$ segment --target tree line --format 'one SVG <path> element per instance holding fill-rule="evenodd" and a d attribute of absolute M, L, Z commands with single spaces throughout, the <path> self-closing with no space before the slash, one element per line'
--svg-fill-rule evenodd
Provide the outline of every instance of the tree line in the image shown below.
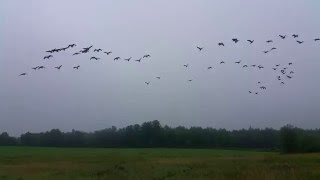
<path fill-rule="evenodd" d="M 147 148 L 156 147 L 179 148 L 228 148 L 232 149 L 237 148 L 270 150 L 281 151 L 286 153 L 307 152 L 315 152 L 320 151 L 320 129 L 306 130 L 288 125 L 284 126 L 279 130 L 268 128 L 263 129 L 253 128 L 234 130 L 194 127 L 188 128 L 181 126 L 173 128 L 166 125 L 162 127 L 159 121 L 154 121 L 146 122 L 140 125 L 138 124 L 132 125 L 122 128 L 111 127 L 93 132 L 85 132 L 74 130 L 70 132 L 63 132 L 58 129 L 53 129 L 47 132 L 35 133 L 28 132 L 23 134 L 19 137 L 11 137 L 8 133 L 4 132 L 0 134 L 0 145 L 5 146 L 35 146 L 58 147 L 79 147 L 132 148 Z"/>

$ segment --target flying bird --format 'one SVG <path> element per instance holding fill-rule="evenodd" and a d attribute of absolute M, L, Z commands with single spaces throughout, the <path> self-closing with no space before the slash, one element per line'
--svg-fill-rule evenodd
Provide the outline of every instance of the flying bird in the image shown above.
<path fill-rule="evenodd" d="M 320 41 L 320 38 L 316 38 L 316 39 L 313 40 L 315 41 Z"/>
<path fill-rule="evenodd" d="M 243 68 L 248 67 L 248 65 L 244 65 L 242 66 Z"/>
<path fill-rule="evenodd" d="M 294 74 L 293 70 L 292 72 L 291 70 L 289 74 Z"/>
<path fill-rule="evenodd" d="M 107 52 L 103 52 L 108 55 L 112 53 L 111 51 Z"/>
<path fill-rule="evenodd" d="M 263 51 L 264 54 L 266 54 L 270 51 Z"/>
<path fill-rule="evenodd" d="M 148 54 L 146 55 L 144 55 L 143 58 L 147 58 L 152 57 Z"/>
<path fill-rule="evenodd" d="M 190 82 L 192 82 L 192 80 L 187 80 Z"/>
<path fill-rule="evenodd" d="M 287 75 L 286 77 L 290 79 L 293 78 L 291 76 Z"/>
<path fill-rule="evenodd" d="M 151 83 L 149 82 L 145 82 L 145 84 L 149 85 Z"/>
<path fill-rule="evenodd" d="M 188 67 L 189 65 L 190 64 L 186 64 L 182 66 Z"/>
<path fill-rule="evenodd" d="M 221 61 L 220 64 L 225 64 L 225 62 L 223 61 Z"/>
<path fill-rule="evenodd" d="M 296 34 L 291 35 L 294 37 L 292 38 L 297 38 L 299 36 Z"/>
<path fill-rule="evenodd" d="M 100 58 L 95 57 L 91 57 L 90 60 L 95 59 L 95 60 L 99 60 Z"/>
<path fill-rule="evenodd" d="M 280 38 L 285 39 L 286 37 L 286 35 L 279 35 Z"/>
<path fill-rule="evenodd" d="M 31 69 L 36 70 L 40 67 L 38 66 L 34 67 Z"/>
<path fill-rule="evenodd" d="M 48 59 L 54 56 L 50 55 L 47 55 L 49 56 L 46 56 L 42 59 Z"/>
<path fill-rule="evenodd" d="M 79 69 L 80 65 L 73 67 L 73 69 Z"/>
<path fill-rule="evenodd" d="M 277 70 L 277 68 L 272 68 L 273 70 Z"/>
<path fill-rule="evenodd" d="M 224 43 L 220 42 L 219 44 L 218 42 L 218 46 L 224 46 Z"/>
<path fill-rule="evenodd" d="M 246 40 L 251 43 L 249 44 L 251 44 L 255 41 L 253 40 Z"/>
<path fill-rule="evenodd" d="M 115 61 L 120 59 L 120 57 L 115 57 L 114 60 Z"/>
<path fill-rule="evenodd" d="M 76 44 L 71 44 L 67 46 L 69 47 L 67 48 L 71 47 L 72 48 L 76 46 Z"/>
<path fill-rule="evenodd" d="M 305 41 L 297 41 L 299 40 L 295 41 L 300 44 L 301 44 Z"/>
<path fill-rule="evenodd" d="M 241 63 L 241 59 L 240 61 L 235 62 L 236 64 L 240 64 Z"/>
<path fill-rule="evenodd" d="M 160 77 L 155 77 L 158 79 L 160 79 Z"/>
<path fill-rule="evenodd" d="M 253 91 L 249 91 L 250 95 L 252 92 Z"/>
<path fill-rule="evenodd" d="M 255 63 L 254 65 L 251 65 L 252 67 L 256 67 Z"/>
<path fill-rule="evenodd" d="M 23 76 L 27 75 L 27 73 L 22 73 L 18 76 Z"/>
<path fill-rule="evenodd" d="M 260 89 L 266 89 L 266 87 L 265 86 L 261 86 Z"/>
<path fill-rule="evenodd" d="M 61 65 L 56 67 L 55 68 L 59 70 L 61 70 L 59 69 L 63 66 Z"/>
<path fill-rule="evenodd" d="M 45 67 L 43 66 L 39 66 L 38 69 L 45 69 Z"/>
<path fill-rule="evenodd" d="M 94 52 L 98 52 L 102 51 L 102 49 L 94 49 Z"/>
<path fill-rule="evenodd" d="M 204 48 L 202 47 L 196 46 L 198 47 L 196 48 L 200 51 Z"/>
<path fill-rule="evenodd" d="M 72 55 L 79 55 L 81 53 L 77 52 Z"/>
<path fill-rule="evenodd" d="M 132 57 L 129 58 L 123 60 L 127 61 L 130 61 Z"/>
<path fill-rule="evenodd" d="M 259 65 L 258 68 L 260 69 L 265 68 L 263 66 Z"/>
<path fill-rule="evenodd" d="M 270 51 L 278 49 L 274 47 L 270 49 Z"/>
<path fill-rule="evenodd" d="M 141 58 L 134 61 L 141 62 L 141 59 L 143 58 Z"/>
<path fill-rule="evenodd" d="M 210 66 L 207 68 L 208 70 L 214 68 Z"/>
<path fill-rule="evenodd" d="M 283 82 L 281 82 L 281 84 L 286 84 Z"/>
<path fill-rule="evenodd" d="M 276 64 L 276 67 L 280 66 L 280 64 Z"/>
<path fill-rule="evenodd" d="M 291 63 L 288 63 L 288 65 L 292 65 L 294 63 L 289 62 Z"/>
<path fill-rule="evenodd" d="M 84 47 L 82 51 L 79 51 L 83 53 L 88 53 L 89 51 L 93 46 L 92 45 L 89 47 L 85 48 Z"/>
<path fill-rule="evenodd" d="M 274 41 L 271 40 L 267 40 L 266 43 L 272 43 Z"/>
<path fill-rule="evenodd" d="M 233 38 L 232 41 L 236 43 L 239 41 L 237 38 Z"/>

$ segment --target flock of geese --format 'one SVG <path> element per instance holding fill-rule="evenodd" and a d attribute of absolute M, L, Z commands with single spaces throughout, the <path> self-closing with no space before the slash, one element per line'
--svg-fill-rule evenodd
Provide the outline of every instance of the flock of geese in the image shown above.
<path fill-rule="evenodd" d="M 290 79 L 293 77 L 294 72 L 291 68 L 294 63 L 290 62 L 281 67 L 280 68 L 280 64 L 275 64 L 271 69 L 275 71 L 280 73 L 275 78 L 283 85 L 285 84 L 285 80 Z M 67 46 L 62 48 L 54 48 L 45 52 L 50 53 L 50 54 L 43 57 L 44 60 L 48 60 L 54 58 L 53 54 L 61 51 L 65 51 L 73 48 L 77 46 L 76 44 L 71 44 Z M 244 64 L 241 60 L 233 62 L 238 65 L 239 65 L 243 68 L 250 68 L 248 67 L 262 69 L 265 67 L 263 65 L 255 64 Z M 144 59 L 152 57 L 148 54 L 146 54 L 141 57 L 136 59 L 132 59 L 132 57 L 124 58 L 123 59 L 125 61 L 132 61 L 140 63 Z M 83 48 L 79 51 L 72 54 L 74 56 L 89 53 L 93 46 Z M 108 56 L 112 54 L 112 51 L 103 51 L 101 48 L 92 50 L 95 53 L 102 53 Z M 260 82 L 257 82 L 259 89 L 263 91 L 268 88 Z M 275 46 L 270 49 L 262 51 L 262 53 L 266 54 L 271 52 L 277 49 Z M 248 90 L 249 94 L 253 94 L 258 95 L 260 91 L 254 90 Z M 32 67 L 33 70 L 40 70 L 46 68 L 43 66 Z M 238 43 L 240 40 L 237 38 L 232 38 L 232 43 Z M 222 42 L 218 42 L 218 47 L 224 47 L 226 43 Z M 199 52 L 203 51 L 204 47 L 196 46 L 196 48 Z M 118 56 L 113 57 L 114 62 L 122 59 L 122 58 Z M 102 59 L 98 57 L 92 56 L 89 60 L 96 60 Z M 71 67 L 75 70 L 79 70 L 80 66 L 81 65 L 78 65 Z M 245 41 L 252 45 L 255 41 L 250 39 Z M 297 34 L 292 34 L 292 38 L 296 39 L 300 36 Z M 287 38 L 287 35 L 278 35 L 283 40 Z M 305 42 L 301 40 L 296 40 L 297 44 L 302 44 Z M 60 70 L 63 65 L 57 66 L 53 68 Z M 26 76 L 28 73 L 24 72 L 18 75 L 21 76 Z M 313 41 L 315 42 L 319 41 L 320 43 L 320 38 L 314 38 Z M 273 43 L 272 39 L 265 41 L 267 43 Z M 150 81 L 146 81 L 145 84 L 150 86 L 151 82 Z M 209 70 L 214 69 L 214 67 L 210 66 L 206 68 Z M 220 61 L 220 65 L 227 63 L 224 61 Z M 188 68 L 189 64 L 182 65 L 186 68 Z M 193 80 L 189 78 L 188 82 L 192 82 Z M 157 79 L 161 79 L 161 77 L 156 77 Z"/>

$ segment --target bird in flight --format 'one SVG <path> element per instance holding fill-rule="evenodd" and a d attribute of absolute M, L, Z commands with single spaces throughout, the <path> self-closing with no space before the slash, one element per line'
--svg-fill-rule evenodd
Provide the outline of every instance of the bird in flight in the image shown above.
<path fill-rule="evenodd" d="M 70 44 L 70 46 L 69 44 L 67 48 L 71 47 L 72 48 L 76 46 L 76 44 Z"/>
<path fill-rule="evenodd" d="M 108 55 L 112 53 L 111 51 L 107 52 L 103 52 Z"/>
<path fill-rule="evenodd" d="M 272 43 L 274 41 L 270 40 L 265 41 L 268 43 Z"/>
<path fill-rule="evenodd" d="M 263 66 L 259 65 L 258 68 L 260 69 L 265 68 Z"/>
<path fill-rule="evenodd" d="M 144 55 L 143 58 L 147 58 L 152 57 L 148 54 L 146 55 Z"/>
<path fill-rule="evenodd" d="M 273 70 L 277 70 L 277 68 L 272 68 Z"/>
<path fill-rule="evenodd" d="M 252 92 L 253 91 L 249 91 L 250 95 Z"/>
<path fill-rule="evenodd" d="M 270 51 L 278 49 L 274 47 L 270 49 Z"/>
<path fill-rule="evenodd" d="M 188 67 L 189 65 L 190 64 L 186 64 L 182 66 Z"/>
<path fill-rule="evenodd" d="M 149 82 L 145 82 L 145 84 L 149 85 L 151 83 Z"/>
<path fill-rule="evenodd" d="M 73 67 L 73 69 L 79 69 L 80 65 Z"/>
<path fill-rule="evenodd" d="M 297 41 L 299 40 L 295 41 L 300 44 L 301 44 L 305 41 Z"/>
<path fill-rule="evenodd" d="M 210 66 L 207 68 L 208 70 L 213 68 L 214 67 Z"/>
<path fill-rule="evenodd" d="M 225 64 L 225 62 L 223 61 L 221 61 L 220 64 Z"/>
<path fill-rule="evenodd" d="M 292 65 L 294 63 L 289 62 L 291 63 L 288 63 L 288 65 Z"/>
<path fill-rule="evenodd" d="M 79 55 L 81 53 L 77 52 L 72 55 Z"/>
<path fill-rule="evenodd" d="M 251 43 L 249 44 L 251 44 L 255 41 L 253 40 L 246 40 Z"/>
<path fill-rule="evenodd" d="M 130 61 L 132 57 L 129 58 L 123 60 L 127 61 Z"/>
<path fill-rule="evenodd" d="M 84 47 L 82 51 L 79 52 L 83 53 L 88 53 L 89 51 L 93 46 L 92 45 L 89 47 L 85 48 Z"/>
<path fill-rule="evenodd" d="M 286 84 L 283 82 L 281 82 L 281 84 Z"/>
<path fill-rule="evenodd" d="M 39 66 L 38 69 L 45 69 L 45 67 L 43 66 Z"/>
<path fill-rule="evenodd" d="M 261 86 L 260 89 L 266 89 L 266 87 L 265 86 Z"/>
<path fill-rule="evenodd" d="M 94 49 L 94 52 L 98 52 L 102 51 L 102 49 Z"/>
<path fill-rule="evenodd" d="M 187 81 L 192 82 L 191 78 L 190 80 Z"/>
<path fill-rule="evenodd" d="M 218 46 L 224 46 L 224 43 L 220 42 L 219 44 L 218 42 Z"/>
<path fill-rule="evenodd" d="M 47 55 L 49 56 L 46 56 L 42 59 L 48 59 L 54 56 L 50 55 Z"/>
<path fill-rule="evenodd" d="M 160 79 L 160 77 L 155 77 L 158 79 Z"/>
<path fill-rule="evenodd" d="M 120 59 L 120 57 L 115 57 L 114 60 L 115 61 Z"/>
<path fill-rule="evenodd" d="M 235 62 L 236 64 L 240 64 L 241 63 L 241 59 L 240 61 Z"/>
<path fill-rule="evenodd" d="M 316 39 L 313 40 L 315 41 L 320 41 L 320 38 L 316 38 Z"/>
<path fill-rule="evenodd" d="M 34 67 L 31 69 L 36 70 L 40 67 L 38 66 Z"/>
<path fill-rule="evenodd" d="M 270 51 L 263 51 L 264 54 L 266 54 Z"/>
<path fill-rule="evenodd" d="M 276 67 L 280 66 L 280 64 L 276 64 Z"/>
<path fill-rule="evenodd" d="M 61 65 L 56 67 L 55 68 L 59 70 L 61 70 L 59 69 L 63 66 Z"/>
<path fill-rule="evenodd" d="M 27 73 L 22 73 L 18 76 L 23 76 L 27 75 Z"/>
<path fill-rule="evenodd" d="M 204 48 L 202 47 L 196 46 L 198 47 L 196 48 L 200 51 Z"/>
<path fill-rule="evenodd" d="M 294 74 L 293 70 L 292 72 L 291 70 L 289 74 Z"/>
<path fill-rule="evenodd" d="M 100 58 L 95 57 L 91 57 L 90 60 L 95 59 L 95 60 L 99 60 Z"/>
<path fill-rule="evenodd" d="M 280 38 L 285 39 L 286 37 L 286 35 L 279 35 Z"/>
<path fill-rule="evenodd" d="M 291 76 L 287 75 L 286 77 L 290 79 L 293 78 Z"/>
<path fill-rule="evenodd" d="M 234 38 L 231 40 L 235 43 L 239 42 L 240 41 L 236 38 Z"/>
<path fill-rule="evenodd" d="M 248 65 L 244 65 L 242 66 L 243 68 L 248 67 Z"/>
<path fill-rule="evenodd" d="M 294 37 L 292 38 L 297 38 L 299 36 L 296 34 L 291 35 Z"/>
<path fill-rule="evenodd" d="M 252 67 L 256 67 L 255 63 L 254 65 L 251 65 Z"/>
<path fill-rule="evenodd" d="M 141 58 L 134 61 L 141 62 L 141 59 L 143 58 Z"/>

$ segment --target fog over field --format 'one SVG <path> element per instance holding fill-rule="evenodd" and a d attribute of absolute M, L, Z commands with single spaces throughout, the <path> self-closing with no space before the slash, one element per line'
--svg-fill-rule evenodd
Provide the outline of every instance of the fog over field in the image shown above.
<path fill-rule="evenodd" d="M 17 135 L 28 131 L 37 132 L 58 128 L 66 132 L 73 129 L 92 131 L 112 126 L 122 127 L 133 124 L 156 120 L 171 126 L 196 126 L 232 129 L 255 127 L 261 128 L 268 127 L 278 128 L 289 123 L 302 128 L 320 128 L 320 119 L 320 41 L 313 40 L 320 37 L 320 1 L 314 0 L 227 0 L 223 1 L 213 0 L 163 0 L 159 1 L 141 0 L 130 1 L 120 0 L 114 1 L 94 0 L 90 1 L 78 0 L 60 0 L 52 1 L 32 0 L 28 1 L 8 0 L 0 0 L 0 132 L 6 131 L 10 134 Z M 57 48 L 61 48 L 73 43 L 78 46 L 60 52 L 52 53 L 52 58 L 44 60 L 43 57 L 51 54 L 45 51 Z M 293 71 L 291 80 L 283 76 L 284 85 L 276 77 L 281 75 L 280 68 L 288 68 L 288 72 Z M 72 56 L 72 54 L 93 45 L 89 53 Z M 99 48 L 105 51 L 112 51 L 111 55 L 92 51 Z M 133 61 L 149 53 L 151 58 L 143 58 L 140 63 Z M 273 47 L 278 48 L 266 54 L 262 52 Z M 251 67 L 252 64 L 263 65 L 263 69 Z M 41 70 L 32 70 L 36 66 L 46 66 Z M 239 38 L 239 43 L 233 43 L 232 38 Z M 275 72 L 272 68 L 277 64 L 281 64 Z M 98 60 L 89 60 L 93 56 L 102 58 Z M 133 57 L 128 63 L 122 59 Z M 248 93 L 248 91 L 259 92 L 258 95 Z M 299 38 L 293 38 L 291 34 L 298 34 Z M 63 65 L 59 71 L 53 67 Z M 288 35 L 282 40 L 278 35 Z M 113 61 L 116 56 L 122 57 L 117 61 Z M 225 46 L 218 46 L 218 42 L 223 42 Z M 72 68 L 80 64 L 78 71 Z M 255 40 L 251 45 L 247 40 Z M 205 47 L 200 52 L 197 47 Z M 241 60 L 241 65 L 234 63 Z M 27 72 L 26 76 L 18 75 Z M 273 39 L 273 43 L 265 42 Z M 296 40 L 303 41 L 300 45 Z M 266 90 L 260 89 L 264 85 Z"/>

